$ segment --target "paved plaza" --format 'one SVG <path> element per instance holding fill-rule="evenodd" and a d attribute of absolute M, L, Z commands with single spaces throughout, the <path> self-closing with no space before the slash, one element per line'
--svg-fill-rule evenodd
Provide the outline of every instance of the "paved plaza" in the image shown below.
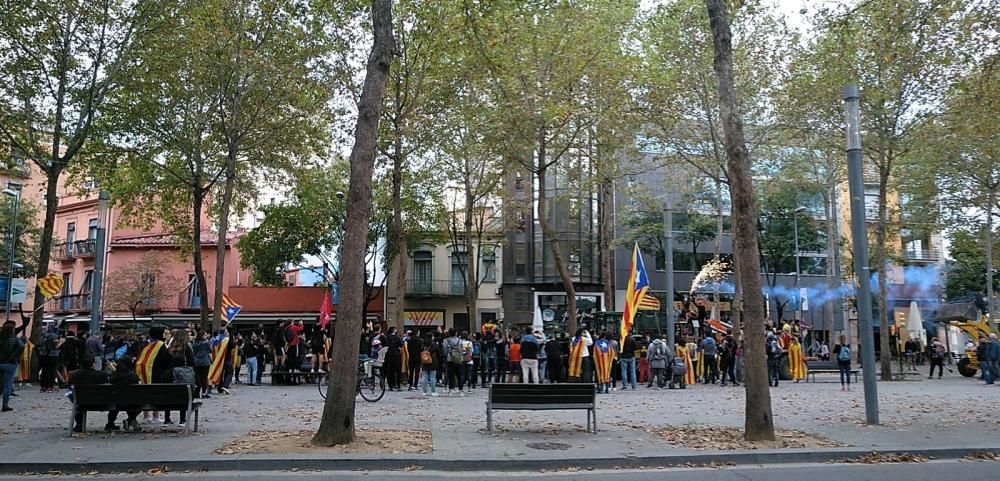
<path fill-rule="evenodd" d="M 496 412 L 497 433 L 485 433 L 485 388 L 466 396 L 425 397 L 413 392 L 388 392 L 379 403 L 358 402 L 358 428 L 431 431 L 434 451 L 427 455 L 305 453 L 279 456 L 283 459 L 313 458 L 394 459 L 519 461 L 571 459 L 631 459 L 672 455 L 711 453 L 672 445 L 654 433 L 658 428 L 686 425 L 742 426 L 744 395 L 743 388 L 699 385 L 683 390 L 636 389 L 599 396 L 597 436 L 584 432 L 585 412 Z M 212 396 L 201 409 L 200 432 L 186 435 L 149 425 L 150 432 L 106 434 L 93 429 L 104 427 L 104 413 L 91 413 L 88 435 L 67 437 L 70 403 L 60 394 L 42 394 L 33 389 L 22 390 L 14 403 L 15 410 L 0 417 L 0 443 L 4 463 L 80 463 L 109 461 L 164 462 L 230 460 L 252 460 L 276 456 L 246 454 L 225 456 L 214 452 L 225 444 L 252 431 L 312 430 L 318 426 L 322 401 L 315 386 L 236 386 L 231 396 Z M 860 390 L 844 393 L 836 382 L 786 383 L 771 391 L 776 427 L 812 433 L 844 446 L 870 450 L 914 450 L 932 448 L 999 448 L 1000 421 L 995 414 L 1000 388 L 950 374 L 943 379 L 885 383 L 879 384 L 882 426 L 864 426 L 863 394 Z M 528 446 L 558 446 L 558 449 L 539 449 Z"/>

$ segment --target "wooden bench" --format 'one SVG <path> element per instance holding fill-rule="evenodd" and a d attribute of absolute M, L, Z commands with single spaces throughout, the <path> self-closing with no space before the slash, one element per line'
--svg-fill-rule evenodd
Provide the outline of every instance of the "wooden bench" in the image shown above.
<path fill-rule="evenodd" d="M 815 376 L 818 374 L 839 374 L 840 372 L 838 365 L 836 361 L 815 361 L 807 361 L 807 376 L 806 380 L 808 383 L 811 376 L 813 382 L 815 382 Z M 858 381 L 859 370 L 852 366 L 850 372 L 854 377 L 855 383 L 859 382 Z"/>
<path fill-rule="evenodd" d="M 72 435 L 76 412 L 82 413 L 81 430 L 86 430 L 87 411 L 117 411 L 121 412 L 134 411 L 186 411 L 189 422 L 183 430 L 188 433 L 191 418 L 193 421 L 194 431 L 198 432 L 198 412 L 203 402 L 193 399 L 193 386 L 181 384 L 143 384 L 121 386 L 106 384 L 99 385 L 75 385 L 71 387 L 73 404 L 70 416 L 70 435 Z"/>
<path fill-rule="evenodd" d="M 501 410 L 586 410 L 588 414 L 587 428 L 588 432 L 597 433 L 596 413 L 596 385 L 592 383 L 570 383 L 566 384 L 490 384 L 487 405 L 487 431 L 493 433 L 492 411 Z"/>

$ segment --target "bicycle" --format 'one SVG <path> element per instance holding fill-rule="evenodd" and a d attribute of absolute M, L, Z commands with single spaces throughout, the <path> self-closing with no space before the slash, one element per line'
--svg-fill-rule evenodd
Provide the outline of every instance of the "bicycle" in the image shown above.
<path fill-rule="evenodd" d="M 363 399 L 369 402 L 377 402 L 383 397 L 386 391 L 386 387 L 384 378 L 378 374 L 379 367 L 377 362 L 372 360 L 361 360 L 358 364 L 358 368 L 356 388 L 356 394 L 360 394 Z M 317 383 L 319 392 L 322 398 L 325 400 L 329 382 L 329 373 L 325 373 L 319 377 Z"/>

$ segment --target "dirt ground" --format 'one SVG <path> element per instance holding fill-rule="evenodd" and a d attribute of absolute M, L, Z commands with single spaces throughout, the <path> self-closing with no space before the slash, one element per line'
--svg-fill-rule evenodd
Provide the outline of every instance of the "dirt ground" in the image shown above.
<path fill-rule="evenodd" d="M 288 431 L 251 431 L 230 441 L 214 452 L 221 455 L 252 454 L 338 453 L 355 454 L 427 454 L 432 452 L 432 437 L 429 431 L 358 429 L 354 443 L 347 445 L 324 447 L 315 447 L 309 443 L 316 431 L 310 430 Z"/>
<path fill-rule="evenodd" d="M 846 445 L 812 434 L 794 430 L 776 429 L 776 441 L 751 442 L 744 440 L 742 429 L 728 427 L 696 425 L 685 425 L 685 426 L 648 429 L 648 432 L 661 438 L 669 443 L 679 447 L 685 447 L 698 450 L 742 450 L 765 449 L 794 448 L 816 448 L 845 447 Z"/>

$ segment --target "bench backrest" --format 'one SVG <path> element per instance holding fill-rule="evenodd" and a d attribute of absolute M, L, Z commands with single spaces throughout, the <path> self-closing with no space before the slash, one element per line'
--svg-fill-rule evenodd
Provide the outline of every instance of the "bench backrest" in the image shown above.
<path fill-rule="evenodd" d="M 838 366 L 836 362 L 832 361 L 807 361 L 806 363 L 808 368 L 814 370 L 837 370 Z"/>
<path fill-rule="evenodd" d="M 527 405 L 553 404 L 594 405 L 596 398 L 595 384 L 589 383 L 568 383 L 564 384 L 491 384 L 489 394 L 490 404 L 516 405 L 520 404 Z"/>
<path fill-rule="evenodd" d="M 187 408 L 192 399 L 191 386 L 183 384 L 169 384 L 127 385 L 121 386 L 104 384 L 106 385 L 73 385 L 74 401 L 79 408 L 87 408 L 104 409 L 110 407 L 116 408 L 154 406 L 165 408 Z"/>

